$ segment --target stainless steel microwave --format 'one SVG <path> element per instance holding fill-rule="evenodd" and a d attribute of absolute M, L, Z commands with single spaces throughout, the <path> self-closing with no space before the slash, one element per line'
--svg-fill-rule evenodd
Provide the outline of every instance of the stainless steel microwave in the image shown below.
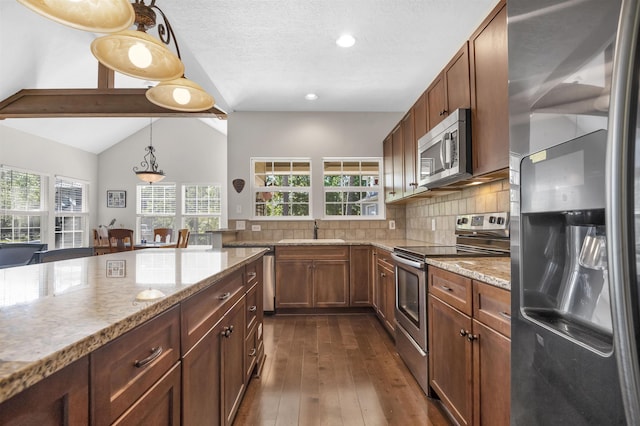
<path fill-rule="evenodd" d="M 468 178 L 472 175 L 470 109 L 457 109 L 422 137 L 418 141 L 417 165 L 419 178 L 419 185 L 428 188 L 436 188 Z"/>

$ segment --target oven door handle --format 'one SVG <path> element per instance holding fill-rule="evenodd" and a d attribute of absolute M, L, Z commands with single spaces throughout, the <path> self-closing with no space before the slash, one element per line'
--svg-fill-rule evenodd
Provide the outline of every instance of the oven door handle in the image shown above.
<path fill-rule="evenodd" d="M 411 260 L 405 258 L 397 255 L 398 254 L 392 253 L 391 254 L 392 258 L 397 262 L 404 265 L 409 266 L 420 269 L 424 269 L 425 265 L 425 263 Z"/>

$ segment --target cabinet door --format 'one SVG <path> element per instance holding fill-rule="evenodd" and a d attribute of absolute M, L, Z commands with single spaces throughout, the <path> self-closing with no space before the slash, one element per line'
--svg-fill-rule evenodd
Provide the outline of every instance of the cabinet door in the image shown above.
<path fill-rule="evenodd" d="M 312 273 L 313 261 L 307 261 L 299 260 L 297 261 L 286 261 L 278 262 L 276 270 L 276 308 L 308 308 L 312 307 L 313 300 Z"/>
<path fill-rule="evenodd" d="M 510 422 L 510 339 L 474 319 L 473 324 L 473 333 L 475 337 L 473 350 L 474 354 L 473 378 L 474 388 L 474 425 L 508 426 Z"/>
<path fill-rule="evenodd" d="M 375 289 L 374 287 L 376 306 L 376 312 L 378 317 L 380 321 L 384 324 L 384 315 L 385 309 L 384 305 L 385 297 L 384 287 L 385 277 L 387 273 L 386 269 L 378 261 L 376 270 Z"/>
<path fill-rule="evenodd" d="M 383 156 L 384 178 L 384 190 L 385 202 L 389 202 L 393 200 L 394 182 L 393 146 L 392 137 L 390 134 L 383 142 Z"/>
<path fill-rule="evenodd" d="M 445 114 L 447 115 L 459 108 L 470 108 L 470 84 L 469 65 L 468 44 L 466 41 L 464 45 L 457 53 L 444 70 L 445 75 L 446 93 L 446 110 Z"/>
<path fill-rule="evenodd" d="M 387 327 L 392 333 L 395 329 L 395 302 L 396 298 L 395 285 L 395 274 L 393 270 L 386 269 L 384 280 L 385 303 L 384 301 L 385 318 L 387 325 Z"/>
<path fill-rule="evenodd" d="M 350 295 L 350 306 L 354 307 L 361 306 L 371 306 L 373 298 L 372 252 L 371 246 L 350 246 L 350 277 L 349 281 Z"/>
<path fill-rule="evenodd" d="M 0 406 L 0 424 L 13 426 L 32 425 L 88 425 L 89 413 L 89 364 L 88 357 L 84 357 L 4 402 Z"/>
<path fill-rule="evenodd" d="M 180 393 L 181 387 L 180 364 L 178 363 L 164 376 L 156 383 L 119 418 L 112 424 L 119 426 L 157 425 L 158 426 L 180 426 L 181 403 Z"/>
<path fill-rule="evenodd" d="M 472 345 L 467 338 L 467 334 L 472 332 L 472 322 L 470 317 L 460 312 L 429 294 L 428 322 L 429 334 L 429 370 L 430 384 L 457 422 L 463 425 L 469 425 L 472 418 Z"/>
<path fill-rule="evenodd" d="M 409 196 L 413 194 L 417 187 L 416 166 L 417 149 L 414 131 L 414 117 L 413 112 L 411 109 L 402 121 L 403 152 L 404 156 L 404 179 L 403 196 Z"/>
<path fill-rule="evenodd" d="M 472 36 L 470 40 L 471 88 L 473 159 L 473 175 L 480 175 L 508 167 L 509 141 L 508 112 L 508 74 L 506 8 L 502 0 L 487 19 Z"/>
<path fill-rule="evenodd" d="M 349 261 L 314 261 L 313 266 L 313 288 L 314 294 L 313 307 L 345 307 L 349 306 Z"/>
<path fill-rule="evenodd" d="M 445 91 L 444 74 L 440 73 L 426 91 L 427 98 L 428 130 L 430 130 L 443 120 L 446 112 L 445 103 Z"/>
<path fill-rule="evenodd" d="M 400 122 L 400 124 L 392 131 L 393 161 L 393 200 L 397 200 L 403 198 L 404 180 L 404 170 L 403 163 L 404 165 L 403 140 L 403 130 Z"/>
<path fill-rule="evenodd" d="M 245 378 L 244 369 L 245 355 L 244 351 L 245 347 L 245 311 L 246 307 L 245 300 L 241 299 L 225 316 L 221 321 L 223 327 L 222 348 L 222 358 L 221 371 L 222 379 L 223 417 L 223 425 L 228 425 L 232 424 L 234 418 L 245 390 Z"/>
<path fill-rule="evenodd" d="M 420 138 L 426 134 L 427 130 L 427 107 L 426 92 L 419 97 L 413 108 L 414 124 L 414 137 L 417 142 Z"/>
<path fill-rule="evenodd" d="M 206 424 L 220 424 L 222 419 L 221 398 L 221 349 L 223 322 L 221 321 L 202 338 L 184 357 L 182 361 L 183 371 L 183 426 L 194 426 Z"/>

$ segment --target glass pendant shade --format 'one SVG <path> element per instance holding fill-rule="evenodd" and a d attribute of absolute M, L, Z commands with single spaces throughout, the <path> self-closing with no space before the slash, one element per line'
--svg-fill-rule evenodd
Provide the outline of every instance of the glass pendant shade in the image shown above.
<path fill-rule="evenodd" d="M 132 77 L 145 80 L 164 81 L 176 79 L 184 75 L 184 65 L 180 59 L 159 40 L 141 31 L 133 30 L 126 30 L 96 38 L 91 44 L 91 50 L 94 56 L 104 65 L 113 70 Z"/>
<path fill-rule="evenodd" d="M 200 85 L 183 77 L 176 79 L 162 82 L 146 91 L 146 96 L 149 101 L 159 106 L 174 110 L 190 112 L 194 112 L 207 110 L 214 106 L 215 100 L 211 95 L 209 95 Z"/>
<path fill-rule="evenodd" d="M 78 29 L 93 32 L 106 33 L 117 32 L 128 28 L 134 23 L 135 15 L 132 5 L 128 0 L 18 0 L 21 4 L 39 14 L 59 23 Z"/>
<path fill-rule="evenodd" d="M 155 183 L 161 181 L 166 177 L 162 172 L 144 171 L 137 171 L 135 172 L 138 178 L 143 181 L 152 184 L 150 183 Z"/>

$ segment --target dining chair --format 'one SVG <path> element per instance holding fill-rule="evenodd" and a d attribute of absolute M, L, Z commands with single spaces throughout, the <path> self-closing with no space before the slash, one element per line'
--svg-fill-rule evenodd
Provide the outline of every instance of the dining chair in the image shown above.
<path fill-rule="evenodd" d="M 134 231 L 130 229 L 108 229 L 108 237 L 110 252 L 118 252 L 130 250 L 134 250 Z"/>
<path fill-rule="evenodd" d="M 176 247 L 179 248 L 185 248 L 188 246 L 188 242 L 190 234 L 190 231 L 187 229 L 180 229 L 178 232 L 178 237 Z"/>
<path fill-rule="evenodd" d="M 153 241 L 156 242 L 160 242 L 167 243 L 171 242 L 173 230 L 172 228 L 155 228 L 154 231 L 154 237 Z M 160 239 L 158 241 L 158 237 L 159 235 Z"/>

